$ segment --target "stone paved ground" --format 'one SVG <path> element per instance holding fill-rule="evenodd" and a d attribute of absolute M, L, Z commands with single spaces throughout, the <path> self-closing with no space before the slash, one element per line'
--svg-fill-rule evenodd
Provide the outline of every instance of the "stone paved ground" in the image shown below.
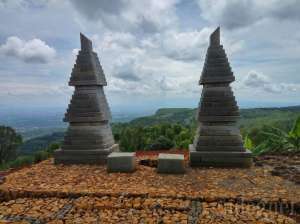
<path fill-rule="evenodd" d="M 30 167 L 24 168 L 8 175 L 4 183 L 0 185 L 0 197 L 2 202 L 0 206 L 0 223 L 132 223 L 267 223 L 297 223 L 287 215 L 299 214 L 300 202 L 300 186 L 278 176 L 271 176 L 271 168 L 265 167 L 254 167 L 250 169 L 220 169 L 204 168 L 194 169 L 188 168 L 185 175 L 170 175 L 156 174 L 156 168 L 138 165 L 137 171 L 131 174 L 107 173 L 104 166 L 90 166 L 86 165 L 74 166 L 53 165 L 53 160 L 48 160 Z M 273 212 L 272 209 L 282 212 Z"/>
<path fill-rule="evenodd" d="M 291 181 L 297 184 L 300 184 L 300 153 L 296 153 L 298 154 L 278 155 L 268 155 L 257 157 L 255 164 L 258 166 L 268 166 L 272 168 L 272 169 L 271 173 L 275 176 L 279 176 Z"/>

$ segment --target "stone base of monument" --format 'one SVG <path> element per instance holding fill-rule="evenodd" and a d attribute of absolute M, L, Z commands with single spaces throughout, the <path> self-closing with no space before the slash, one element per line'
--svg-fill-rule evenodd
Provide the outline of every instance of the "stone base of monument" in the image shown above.
<path fill-rule="evenodd" d="M 251 166 L 253 158 L 252 157 L 252 153 L 248 150 L 247 150 L 243 152 L 238 152 L 216 151 L 196 151 L 193 145 L 189 145 L 190 155 L 190 166 L 195 167 L 207 166 L 218 167 L 237 167 L 246 168 Z"/>
<path fill-rule="evenodd" d="M 132 172 L 135 170 L 136 161 L 135 163 L 135 153 L 123 152 L 112 152 L 107 158 L 107 171 L 110 172 L 123 172 L 127 173 Z"/>
<path fill-rule="evenodd" d="M 65 150 L 59 149 L 54 152 L 54 160 L 55 164 L 64 164 L 68 165 L 75 164 L 96 164 L 100 165 L 102 164 L 106 164 L 108 155 L 113 152 L 119 151 L 119 147 L 118 144 L 113 144 L 110 148 L 98 150 Z"/>
<path fill-rule="evenodd" d="M 181 174 L 185 173 L 184 155 L 160 153 L 158 159 L 158 166 L 157 171 L 158 173 L 175 174 Z"/>

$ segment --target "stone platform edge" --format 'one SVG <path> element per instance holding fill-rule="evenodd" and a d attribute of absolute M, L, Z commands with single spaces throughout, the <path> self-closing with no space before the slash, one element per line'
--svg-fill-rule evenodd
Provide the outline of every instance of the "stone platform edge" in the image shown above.
<path fill-rule="evenodd" d="M 114 144 L 110 147 L 105 149 L 93 150 L 65 150 L 59 149 L 54 152 L 54 163 L 57 164 L 63 164 L 67 165 L 76 164 L 96 164 L 100 165 L 108 163 L 107 162 L 107 156 L 112 152 L 118 152 L 119 150 L 119 146 L 118 144 Z"/>
<path fill-rule="evenodd" d="M 252 152 L 246 149 L 244 152 L 238 152 L 216 151 L 196 151 L 193 145 L 191 145 L 193 144 L 189 145 L 190 157 L 190 166 L 193 167 L 203 167 L 207 166 L 216 167 L 236 167 L 247 168 L 252 166 L 253 159 Z"/>

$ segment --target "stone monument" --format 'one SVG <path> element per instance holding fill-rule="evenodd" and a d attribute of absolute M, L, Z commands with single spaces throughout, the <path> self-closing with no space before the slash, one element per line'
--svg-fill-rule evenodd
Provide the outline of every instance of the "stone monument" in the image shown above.
<path fill-rule="evenodd" d="M 203 88 L 197 114 L 198 127 L 194 141 L 190 147 L 190 166 L 217 166 L 226 167 L 230 166 L 243 167 L 247 167 L 251 166 L 252 160 L 251 152 L 243 147 L 243 141 L 236 123 L 239 117 L 239 109 L 230 85 L 235 79 L 223 47 L 220 43 L 220 29 L 219 27 L 210 35 L 210 44 L 207 51 L 205 62 L 199 85 L 203 85 Z"/>
<path fill-rule="evenodd" d="M 75 90 L 65 116 L 64 121 L 69 122 L 69 126 L 66 132 L 61 149 L 57 150 L 54 154 L 55 163 L 72 164 L 101 164 L 106 163 L 107 157 L 112 151 L 118 151 L 118 145 L 115 145 L 110 125 L 111 116 L 109 107 L 102 87 L 107 85 L 106 79 L 97 55 L 92 48 L 92 42 L 82 34 L 80 34 L 81 48 L 77 56 L 76 63 L 72 70 L 69 86 L 74 86 Z"/>

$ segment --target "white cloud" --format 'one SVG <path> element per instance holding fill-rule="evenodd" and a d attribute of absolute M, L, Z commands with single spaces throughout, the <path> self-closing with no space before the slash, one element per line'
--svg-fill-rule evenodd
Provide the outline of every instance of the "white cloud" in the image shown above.
<path fill-rule="evenodd" d="M 259 73 L 255 71 L 250 71 L 242 82 L 242 87 L 250 88 L 251 90 L 255 91 L 262 91 L 270 93 L 274 93 L 293 92 L 300 91 L 300 84 L 286 83 L 278 83 L 272 82 L 272 80 L 267 76 L 261 73 Z"/>
<path fill-rule="evenodd" d="M 21 88 L 24 94 L 28 91 L 47 96 L 52 92 L 59 95 L 60 88 L 47 91 L 47 86 L 59 86 L 67 83 L 78 49 L 72 50 L 79 47 L 79 32 L 83 32 L 92 39 L 94 48 L 98 55 L 108 82 L 106 89 L 109 99 L 111 93 L 114 98 L 113 103 L 124 100 L 125 95 L 132 101 L 139 96 L 146 105 L 148 99 L 153 98 L 153 103 L 165 97 L 166 101 L 179 98 L 200 99 L 200 89 L 198 84 L 209 40 L 209 35 L 217 26 L 221 24 L 221 39 L 237 80 L 233 86 L 240 81 L 242 87 L 234 93 L 244 101 L 252 99 L 254 92 L 270 99 L 296 101 L 299 89 L 299 60 L 300 32 L 294 27 L 299 27 L 299 0 L 270 0 L 266 1 L 254 0 L 216 0 L 212 1 L 204 0 L 189 1 L 175 0 L 91 0 L 87 1 L 71 0 L 67 1 L 51 0 L 34 1 L 22 0 L 0 0 L 0 16 L 5 23 L 0 29 L 2 37 L 17 36 L 11 45 L 19 47 L 12 47 L 3 41 L 1 51 L 1 82 L 6 83 L 16 80 L 20 83 L 28 83 L 28 87 L 10 84 L 11 89 Z M 44 42 L 36 45 L 54 49 L 54 56 L 47 57 L 47 52 L 25 47 L 35 36 L 43 40 L 51 40 L 51 48 Z M 244 84 L 242 76 L 253 68 L 261 72 L 256 76 L 248 74 Z M 55 61 L 47 66 L 43 64 L 25 64 L 21 62 L 47 63 L 54 57 Z M 196 2 L 202 7 L 200 12 Z M 12 57 L 3 57 L 8 54 Z"/>
<path fill-rule="evenodd" d="M 164 34 L 160 37 L 161 41 L 161 47 L 164 52 L 168 57 L 173 58 L 179 60 L 191 60 L 200 59 L 201 53 L 205 48 L 208 44 L 209 35 L 213 30 L 205 27 L 199 31 L 183 32 L 172 31 Z"/>
<path fill-rule="evenodd" d="M 43 41 L 39 39 L 34 39 L 27 41 L 25 41 L 15 36 L 10 36 L 12 37 L 8 37 L 6 43 L 0 46 L 0 53 L 5 55 L 8 56 L 14 57 L 27 63 L 47 63 L 54 59 L 56 55 L 56 53 L 55 49 L 49 46 Z"/>
<path fill-rule="evenodd" d="M 168 30 L 164 32 L 150 36 L 146 36 L 138 37 L 131 33 L 126 33 L 109 31 L 100 36 L 95 34 L 92 38 L 95 50 L 98 54 L 109 84 L 107 88 L 110 91 L 116 93 L 120 91 L 132 96 L 139 94 L 150 96 L 156 95 L 157 96 L 163 95 L 174 96 L 200 96 L 198 81 L 200 76 L 209 40 L 209 36 L 214 29 L 209 27 L 205 27 L 199 30 L 182 32 L 173 30 Z M 225 48 L 229 50 L 229 54 L 240 51 L 244 47 L 242 41 L 235 42 L 224 38 Z M 121 86 L 120 89 L 117 85 Z"/>
<path fill-rule="evenodd" d="M 270 81 L 268 77 L 260 73 L 258 73 L 255 71 L 250 71 L 245 78 L 243 82 L 244 82 L 245 86 L 252 87 L 262 87 L 266 84 L 270 83 Z"/>

